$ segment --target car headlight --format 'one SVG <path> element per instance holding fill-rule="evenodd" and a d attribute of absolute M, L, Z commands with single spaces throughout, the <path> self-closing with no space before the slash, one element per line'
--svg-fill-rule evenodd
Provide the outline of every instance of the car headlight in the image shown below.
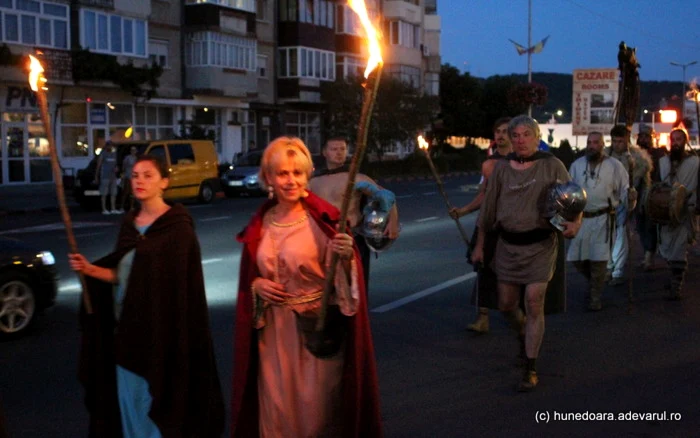
<path fill-rule="evenodd" d="M 247 180 L 249 184 L 254 184 L 258 182 L 258 174 L 253 175 L 249 176 L 245 179 Z"/>
<path fill-rule="evenodd" d="M 55 258 L 51 252 L 49 251 L 43 251 L 38 255 L 41 259 L 43 264 L 48 266 L 49 265 L 54 265 L 55 263 Z"/>

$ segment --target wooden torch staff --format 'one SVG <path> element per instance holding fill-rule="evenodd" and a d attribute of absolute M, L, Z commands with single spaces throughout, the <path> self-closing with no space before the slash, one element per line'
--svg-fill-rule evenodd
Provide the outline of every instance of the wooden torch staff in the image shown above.
<path fill-rule="evenodd" d="M 349 169 L 348 177 L 343 196 L 343 201 L 341 206 L 339 222 L 339 232 L 344 232 L 347 225 L 347 218 L 350 202 L 352 198 L 356 176 L 358 172 L 366 150 L 367 138 L 371 116 L 381 77 L 382 69 L 382 64 L 380 63 L 375 70 L 371 73 L 364 86 L 365 87 L 360 120 L 358 127 L 358 132 L 356 148 L 353 155 Z M 329 268 L 326 274 L 319 317 L 316 326 L 316 331 L 321 331 L 324 329 L 329 297 L 334 287 L 336 268 L 339 258 L 338 253 L 333 253 L 331 259 Z"/>
<path fill-rule="evenodd" d="M 60 212 L 65 228 L 71 253 L 78 253 L 77 243 L 73 231 L 71 217 L 66 202 L 63 181 L 63 177 L 58 159 L 55 140 L 52 132 L 46 94 L 46 88 L 42 85 L 47 82 L 43 74 L 44 69 L 39 61 L 34 57 L 29 54 L 30 62 L 30 67 L 29 82 L 31 89 L 35 92 L 43 126 L 49 146 L 50 158 L 53 176 L 55 181 L 56 194 Z M 92 314 L 93 310 L 90 298 L 87 292 L 86 282 L 83 273 L 78 273 L 82 289 L 82 298 L 85 309 L 88 314 Z M 42 82 L 41 86 L 38 82 Z"/>
<path fill-rule="evenodd" d="M 449 212 L 453 207 L 449 200 L 442 181 L 439 175 L 430 155 L 428 142 L 421 136 L 418 137 L 419 148 L 424 151 L 431 171 Z M 469 248 L 470 242 L 469 238 L 461 223 L 458 218 L 453 218 L 462 238 L 464 241 L 467 248 Z"/>

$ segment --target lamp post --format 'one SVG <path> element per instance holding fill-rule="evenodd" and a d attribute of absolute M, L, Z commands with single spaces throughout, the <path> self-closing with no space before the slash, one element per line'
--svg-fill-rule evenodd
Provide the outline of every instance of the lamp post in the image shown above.
<path fill-rule="evenodd" d="M 686 77 L 686 71 L 687 67 L 697 64 L 698 61 L 695 60 L 684 64 L 672 61 L 671 60 L 670 65 L 677 66 L 682 68 L 682 91 L 680 95 L 681 101 L 681 117 L 683 116 L 685 103 L 685 99 Z"/>

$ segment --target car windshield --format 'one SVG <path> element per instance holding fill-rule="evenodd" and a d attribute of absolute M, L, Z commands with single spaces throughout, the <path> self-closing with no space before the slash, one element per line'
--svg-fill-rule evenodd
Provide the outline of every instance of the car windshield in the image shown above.
<path fill-rule="evenodd" d="M 235 164 L 236 166 L 247 167 L 259 167 L 262 155 L 262 152 L 253 152 L 237 157 Z"/>

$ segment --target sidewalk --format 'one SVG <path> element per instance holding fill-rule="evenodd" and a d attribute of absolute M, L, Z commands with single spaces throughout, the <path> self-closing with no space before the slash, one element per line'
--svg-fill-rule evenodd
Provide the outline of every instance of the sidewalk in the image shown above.
<path fill-rule="evenodd" d="M 0 187 L 0 216 L 16 214 L 24 214 L 37 211 L 51 212 L 58 210 L 58 204 L 55 185 L 52 183 L 47 184 L 22 185 L 14 186 L 4 186 Z M 74 200 L 70 191 L 66 190 L 66 202 L 69 208 L 78 208 L 78 204 Z"/>

